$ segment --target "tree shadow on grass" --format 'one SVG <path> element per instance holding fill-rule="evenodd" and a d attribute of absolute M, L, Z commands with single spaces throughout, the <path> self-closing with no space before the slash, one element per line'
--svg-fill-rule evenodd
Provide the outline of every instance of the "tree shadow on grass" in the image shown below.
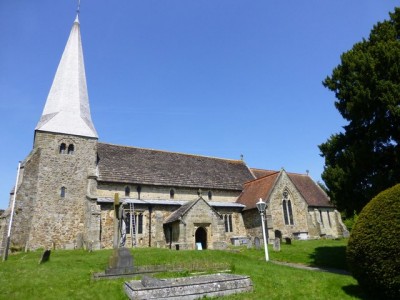
<path fill-rule="evenodd" d="M 312 259 L 312 265 L 323 268 L 332 268 L 342 270 L 348 270 L 346 259 L 346 246 L 336 246 L 332 247 L 319 247 L 315 248 L 314 252 L 308 256 Z"/>
<path fill-rule="evenodd" d="M 353 285 L 343 286 L 342 288 L 345 293 L 349 295 L 358 299 L 367 300 L 372 300 L 379 299 L 374 296 L 366 294 L 360 286 L 360 285 L 356 284 L 358 285 Z M 382 299 L 381 297 L 380 299 Z"/>

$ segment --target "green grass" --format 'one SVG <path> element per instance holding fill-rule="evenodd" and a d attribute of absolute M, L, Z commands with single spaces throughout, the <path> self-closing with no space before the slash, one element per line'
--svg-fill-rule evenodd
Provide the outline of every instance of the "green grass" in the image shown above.
<path fill-rule="evenodd" d="M 176 251 L 164 249 L 147 248 L 132 250 L 135 265 L 182 264 L 203 264 L 208 265 L 225 263 L 232 267 L 234 273 L 250 275 L 255 288 L 253 292 L 230 296 L 225 299 L 358 299 L 364 296 L 356 281 L 350 276 L 297 269 L 265 262 L 263 250 L 250 250 L 243 248 L 239 248 L 234 251 Z M 123 283 L 126 279 L 102 280 L 92 280 L 92 274 L 96 272 L 102 272 L 106 267 L 111 250 L 96 251 L 91 253 L 79 250 L 75 251 L 53 251 L 48 262 L 39 266 L 38 262 L 42 252 L 34 252 L 14 254 L 9 256 L 9 260 L 0 264 L 0 299 L 126 299 L 122 289 Z M 346 246 L 346 241 L 324 241 L 296 241 L 291 245 L 282 245 L 282 251 L 278 253 L 269 248 L 271 259 L 314 265 L 322 264 L 338 268 L 345 266 L 342 248 Z M 160 274 L 157 276 L 175 276 L 177 274 Z M 186 271 L 179 275 L 187 275 Z"/>

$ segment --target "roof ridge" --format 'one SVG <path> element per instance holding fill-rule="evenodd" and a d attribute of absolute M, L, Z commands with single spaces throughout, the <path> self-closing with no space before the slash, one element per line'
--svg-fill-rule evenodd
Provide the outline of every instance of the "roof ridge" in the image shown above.
<path fill-rule="evenodd" d="M 258 181 L 266 178 L 267 177 L 278 174 L 282 171 L 273 171 L 273 173 L 268 174 L 252 180 L 245 182 L 244 185 L 250 183 Z"/>

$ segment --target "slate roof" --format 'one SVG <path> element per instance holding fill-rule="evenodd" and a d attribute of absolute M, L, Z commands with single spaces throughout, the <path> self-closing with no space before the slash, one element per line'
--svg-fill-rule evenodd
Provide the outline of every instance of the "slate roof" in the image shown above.
<path fill-rule="evenodd" d="M 182 187 L 235 190 L 241 191 L 243 187 L 244 182 L 255 179 L 254 177 L 244 162 L 240 160 L 232 160 L 186 154 L 156 150 L 108 144 L 104 143 L 98 143 L 98 151 L 99 161 L 98 165 L 99 175 L 99 181 L 151 185 L 159 185 L 175 187 Z"/>
<path fill-rule="evenodd" d="M 291 173 L 288 173 L 284 171 L 276 171 L 274 172 L 265 170 L 266 175 L 244 184 L 244 189 L 236 202 L 246 205 L 246 210 L 256 208 L 256 203 L 261 198 L 265 201 L 269 202 L 269 197 L 280 175 L 285 172 L 296 188 L 310 207 L 333 207 L 333 206 L 325 192 L 307 175 Z"/>
<path fill-rule="evenodd" d="M 187 214 L 190 209 L 197 203 L 200 201 L 202 201 L 204 202 L 213 210 L 219 215 L 219 213 L 214 210 L 210 203 L 206 201 L 201 197 L 200 196 L 197 200 L 189 201 L 183 205 L 177 210 L 175 211 L 165 219 L 164 224 L 168 224 L 177 221 L 186 214 Z"/>
<path fill-rule="evenodd" d="M 185 204 L 175 211 L 169 216 L 165 219 L 164 224 L 166 224 L 174 222 L 178 220 L 190 210 L 201 198 L 198 199 L 193 201 L 189 201 Z"/>

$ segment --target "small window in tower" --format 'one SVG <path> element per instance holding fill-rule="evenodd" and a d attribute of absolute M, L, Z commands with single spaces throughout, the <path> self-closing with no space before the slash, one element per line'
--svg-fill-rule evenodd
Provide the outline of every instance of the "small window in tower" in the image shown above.
<path fill-rule="evenodd" d="M 64 187 L 61 187 L 61 189 L 60 194 L 61 198 L 65 198 L 66 194 L 66 187 L 62 186 Z"/>
<path fill-rule="evenodd" d="M 175 191 L 174 189 L 170 189 L 170 199 L 174 199 Z"/>
<path fill-rule="evenodd" d="M 70 154 L 73 154 L 74 152 L 74 145 L 72 144 L 71 143 L 68 147 L 68 152 L 66 153 Z"/>
<path fill-rule="evenodd" d="M 66 149 L 66 145 L 67 144 L 63 143 L 60 145 L 59 152 L 61 154 L 65 154 Z"/>
<path fill-rule="evenodd" d="M 130 196 L 130 189 L 127 185 L 127 187 L 125 187 L 125 196 L 128 197 Z"/>
<path fill-rule="evenodd" d="M 208 199 L 211 200 L 212 200 L 212 191 L 208 191 Z"/>
<path fill-rule="evenodd" d="M 138 198 L 140 201 L 141 196 L 141 192 L 142 188 L 140 185 L 137 187 Z"/>

